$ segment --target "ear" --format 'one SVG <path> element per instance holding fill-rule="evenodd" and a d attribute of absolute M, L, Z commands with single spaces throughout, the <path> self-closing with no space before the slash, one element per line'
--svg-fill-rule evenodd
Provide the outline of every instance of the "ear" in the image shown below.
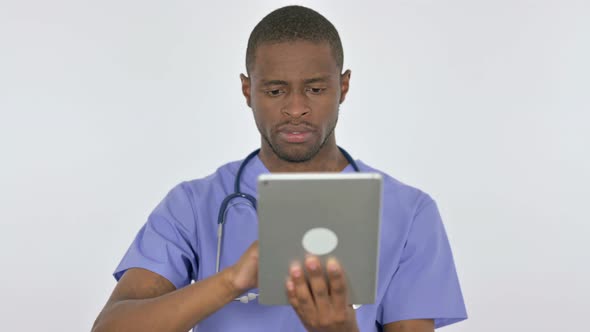
<path fill-rule="evenodd" d="M 348 92 L 349 88 L 349 84 L 351 76 L 351 72 L 350 70 L 346 70 L 341 76 L 340 82 L 341 86 L 341 92 L 339 104 L 343 103 Z"/>
<path fill-rule="evenodd" d="M 251 107 L 251 87 L 250 78 L 249 78 L 243 74 L 240 74 L 241 83 L 242 89 L 242 93 L 244 96 L 246 100 L 248 107 Z"/>

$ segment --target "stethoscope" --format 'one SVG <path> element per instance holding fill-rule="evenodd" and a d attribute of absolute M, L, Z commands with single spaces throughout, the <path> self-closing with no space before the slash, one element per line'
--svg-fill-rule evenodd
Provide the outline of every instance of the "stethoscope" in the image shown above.
<path fill-rule="evenodd" d="M 221 252 L 221 245 L 226 214 L 228 206 L 232 200 L 239 197 L 248 200 L 256 212 L 257 208 L 257 200 L 251 195 L 241 192 L 240 187 L 241 176 L 247 164 L 259 153 L 260 149 L 257 149 L 248 155 L 241 164 L 237 173 L 234 184 L 234 192 L 226 197 L 225 197 L 220 206 L 217 223 L 218 223 L 217 240 L 216 267 L 215 274 L 219 272 Z M 352 167 L 355 172 L 360 172 L 360 169 L 349 153 L 342 148 L 338 147 L 341 152 Z M 253 293 L 249 293 L 233 300 L 243 303 L 247 303 L 257 298 L 259 294 Z"/>

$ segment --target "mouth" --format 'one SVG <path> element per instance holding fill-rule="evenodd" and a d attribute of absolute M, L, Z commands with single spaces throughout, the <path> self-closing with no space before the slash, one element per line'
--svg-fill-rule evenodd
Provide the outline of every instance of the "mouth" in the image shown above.
<path fill-rule="evenodd" d="M 286 132 L 283 131 L 279 132 L 279 137 L 289 143 L 304 143 L 308 141 L 311 137 L 312 136 L 312 132 L 306 131 L 308 132 Z"/>
<path fill-rule="evenodd" d="M 308 141 L 312 138 L 314 131 L 311 126 L 295 125 L 297 126 L 291 125 L 287 125 L 279 127 L 278 136 L 283 140 L 289 143 L 300 143 L 298 144 L 304 143 Z"/>

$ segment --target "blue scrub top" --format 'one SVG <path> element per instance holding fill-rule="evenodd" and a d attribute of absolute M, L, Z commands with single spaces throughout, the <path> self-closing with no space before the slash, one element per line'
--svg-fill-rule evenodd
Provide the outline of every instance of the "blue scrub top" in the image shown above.
<path fill-rule="evenodd" d="M 405 184 L 357 160 L 361 172 L 379 172 L 384 178 L 378 284 L 375 304 L 362 306 L 356 310 L 358 324 L 361 332 L 381 331 L 382 325 L 400 320 L 417 319 L 434 319 L 436 328 L 464 320 L 467 316 L 450 246 L 436 203 L 428 194 Z M 146 223 L 139 232 L 113 274 L 117 281 L 128 268 L 143 268 L 161 275 L 180 288 L 213 275 L 215 271 L 217 238 L 217 218 L 222 200 L 233 191 L 235 177 L 242 160 L 224 165 L 207 178 L 184 182 L 174 187 L 150 215 Z M 245 304 L 233 301 L 195 326 L 194 332 L 223 331 L 268 331 L 297 332 L 305 330 L 291 306 L 264 306 L 255 301 Z M 220 270 L 234 264 L 257 237 L 258 227 L 256 212 L 245 200 L 234 199 L 228 208 L 221 255 Z M 269 172 L 257 155 L 247 165 L 242 176 L 241 190 L 256 197 L 256 183 L 258 175 Z M 355 172 L 349 164 L 342 172 Z"/>

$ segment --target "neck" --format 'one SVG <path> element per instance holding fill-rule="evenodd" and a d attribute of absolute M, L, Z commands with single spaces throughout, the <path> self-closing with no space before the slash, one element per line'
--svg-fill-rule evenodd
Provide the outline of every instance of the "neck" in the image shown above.
<path fill-rule="evenodd" d="M 262 162 L 270 172 L 341 172 L 348 164 L 348 162 L 337 146 L 333 138 L 327 141 L 325 145 L 321 148 L 315 156 L 309 160 L 304 162 L 290 162 L 282 159 L 277 156 L 267 143 L 263 140 L 260 152 L 259 157 Z"/>

